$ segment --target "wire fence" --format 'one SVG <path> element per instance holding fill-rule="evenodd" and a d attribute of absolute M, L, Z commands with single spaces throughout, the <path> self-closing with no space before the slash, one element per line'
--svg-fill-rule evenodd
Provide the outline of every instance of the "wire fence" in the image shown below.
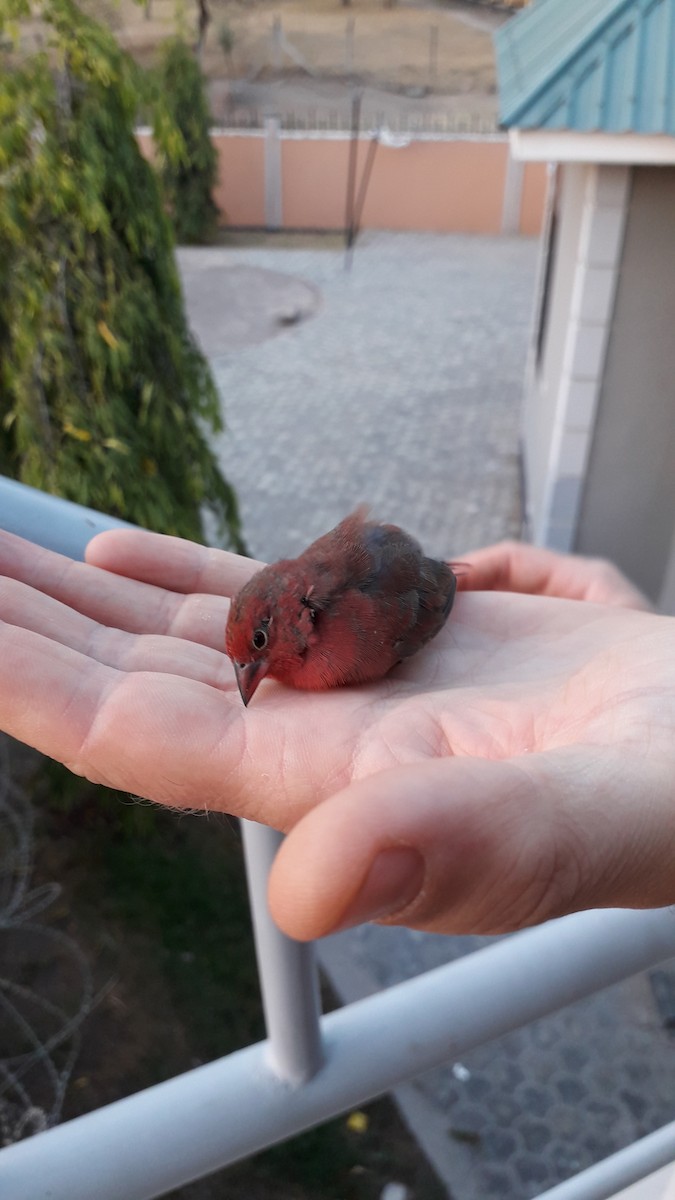
<path fill-rule="evenodd" d="M 0 736 L 0 1145 L 8 1146 L 59 1122 L 66 1090 L 80 1046 L 79 1030 L 94 1002 L 92 979 L 87 961 L 71 937 L 39 919 L 60 895 L 58 884 L 31 884 L 34 867 L 34 821 L 31 803 L 26 791 L 12 780 L 10 742 Z"/>
<path fill-rule="evenodd" d="M 499 131 L 496 118 L 470 111 L 417 113 L 393 112 L 364 107 L 360 129 L 365 133 L 385 130 L 395 135 L 453 137 L 460 135 L 496 135 Z M 325 132 L 348 133 L 351 128 L 350 112 L 346 109 L 309 106 L 306 110 L 296 112 L 282 111 L 276 112 L 270 108 L 236 107 L 225 110 L 222 127 L 227 130 L 262 130 L 267 120 L 274 116 L 282 130 L 296 132 Z"/>
<path fill-rule="evenodd" d="M 484 90 L 494 86 L 495 71 L 490 28 L 458 21 L 455 15 L 440 9 L 426 17 L 416 10 L 391 6 L 351 11 L 348 4 L 343 11 L 311 13 L 288 11 L 254 19 L 246 11 L 216 20 L 211 38 L 212 53 L 219 46 L 231 77 L 259 79 L 291 73 L 308 79 L 362 80 L 376 86 L 396 85 L 422 93 Z"/>

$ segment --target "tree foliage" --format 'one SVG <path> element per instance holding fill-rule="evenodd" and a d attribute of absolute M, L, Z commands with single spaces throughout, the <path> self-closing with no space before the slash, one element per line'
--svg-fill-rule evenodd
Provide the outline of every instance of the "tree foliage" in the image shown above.
<path fill-rule="evenodd" d="M 188 329 L 173 251 L 173 240 L 156 176 L 139 151 L 133 129 L 141 84 L 137 69 L 108 32 L 68 0 L 0 0 L 0 37 L 13 39 L 13 48 L 0 53 L 0 473 L 159 531 L 202 539 L 202 511 L 213 513 L 223 543 L 240 547 L 236 502 L 205 435 L 222 427 L 219 401 L 209 370 Z"/>
<path fill-rule="evenodd" d="M 172 38 L 164 45 L 159 70 L 159 89 L 162 103 L 156 108 L 162 120 L 155 122 L 155 139 L 161 155 L 161 171 L 163 187 L 178 243 L 198 243 L 209 241 L 215 230 L 218 211 L 212 197 L 217 178 L 217 155 L 210 137 L 210 113 L 201 69 L 193 51 L 179 38 Z"/>

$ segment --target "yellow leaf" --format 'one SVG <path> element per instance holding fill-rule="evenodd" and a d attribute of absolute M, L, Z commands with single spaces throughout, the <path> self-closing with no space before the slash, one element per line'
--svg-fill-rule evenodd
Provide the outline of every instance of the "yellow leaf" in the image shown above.
<path fill-rule="evenodd" d="M 142 459 L 142 469 L 145 474 L 150 477 L 154 477 L 157 473 L 158 469 L 155 461 L 147 457 Z"/>
<path fill-rule="evenodd" d="M 125 454 L 129 454 L 129 448 L 124 442 L 117 438 L 114 437 L 104 438 L 102 443 L 104 447 Z"/>
<path fill-rule="evenodd" d="M 346 1121 L 347 1127 L 350 1131 L 361 1134 L 367 1131 L 369 1123 L 369 1119 L 366 1113 L 356 1110 L 349 1114 Z"/>
<path fill-rule="evenodd" d="M 119 342 L 104 320 L 100 320 L 97 325 L 97 330 L 102 338 L 111 349 L 117 349 L 119 346 Z"/>
<path fill-rule="evenodd" d="M 63 432 L 68 435 L 82 442 L 87 442 L 91 441 L 92 435 L 87 430 L 76 427 L 70 422 L 65 422 L 63 426 Z"/>

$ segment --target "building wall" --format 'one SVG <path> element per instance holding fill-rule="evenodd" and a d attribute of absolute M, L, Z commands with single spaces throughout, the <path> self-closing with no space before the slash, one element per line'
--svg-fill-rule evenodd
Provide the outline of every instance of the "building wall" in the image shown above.
<path fill-rule="evenodd" d="M 675 167 L 635 167 L 624 235 L 624 249 L 605 367 L 580 514 L 576 546 L 581 552 L 609 556 L 656 600 L 669 573 L 675 526 Z"/>
<path fill-rule="evenodd" d="M 243 225 L 263 227 L 265 223 L 265 143 L 263 137 L 231 137 L 226 141 L 219 135 L 214 140 L 218 153 L 218 181 L 213 197 L 223 217 L 223 222 L 233 226 Z"/>
<path fill-rule="evenodd" d="M 456 141 L 414 141 L 404 147 L 377 146 L 363 210 L 362 221 L 363 228 L 478 233 L 500 233 L 508 149 L 507 141 Z M 283 203 L 283 225 L 288 228 L 342 228 L 345 222 L 346 192 L 349 140 L 344 138 L 327 141 L 317 140 L 282 139 Z M 362 138 L 358 147 L 357 186 L 366 160 L 368 141 Z"/>
<path fill-rule="evenodd" d="M 514 232 L 532 236 L 540 232 L 547 185 L 547 169 L 545 163 L 515 164 L 520 191 L 514 220 L 505 216 L 506 181 L 509 152 L 506 137 L 414 138 L 399 145 L 378 145 L 362 213 L 362 228 L 491 234 Z M 271 132 L 214 130 L 211 134 L 220 159 L 215 199 L 229 227 L 336 230 L 345 228 L 346 197 L 350 136 L 339 134 L 296 134 L 275 130 Z M 359 142 L 357 194 L 370 140 L 366 135 Z M 144 153 L 152 154 L 151 134 L 144 129 L 137 134 Z"/>
<path fill-rule="evenodd" d="M 586 175 L 589 169 L 586 165 L 566 164 L 558 170 L 556 194 L 548 236 L 549 246 L 543 250 L 551 257 L 548 266 L 542 266 L 541 294 L 533 332 L 532 358 L 524 403 L 522 435 L 528 532 L 538 541 L 547 541 L 541 526 L 546 489 L 551 468 L 551 448 L 558 406 L 566 338 L 571 309 L 575 269 L 578 257 Z"/>

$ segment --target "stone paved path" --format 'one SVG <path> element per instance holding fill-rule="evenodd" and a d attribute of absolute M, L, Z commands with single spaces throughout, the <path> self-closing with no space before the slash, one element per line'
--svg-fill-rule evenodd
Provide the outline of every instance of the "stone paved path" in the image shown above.
<path fill-rule="evenodd" d="M 230 436 L 222 439 L 221 457 L 225 471 L 237 489 L 251 554 L 270 558 L 298 552 L 363 500 L 371 504 L 377 516 L 406 526 L 434 554 L 456 557 L 473 545 L 519 532 L 520 518 L 517 448 L 518 410 L 531 301 L 536 246 L 528 240 L 414 235 L 366 235 L 358 244 L 352 272 L 346 273 L 339 250 L 182 250 L 181 265 L 189 275 L 188 299 L 199 296 L 199 259 L 211 275 L 214 255 L 226 270 L 242 266 L 285 273 L 319 290 L 322 299 L 317 314 L 262 344 L 214 355 L 213 330 L 209 331 L 208 349 L 224 402 Z"/>
<path fill-rule="evenodd" d="M 237 487 L 250 552 L 264 558 L 296 553 L 361 500 L 369 501 L 380 517 L 406 525 L 434 554 L 459 557 L 467 548 L 519 532 L 518 420 L 536 253 L 531 241 L 450 236 L 377 234 L 360 241 L 351 274 L 336 249 L 181 251 L 181 265 L 196 332 L 202 331 L 224 399 L 229 431 L 218 447 L 226 473 Z M 654 1002 L 651 977 L 644 975 L 468 1055 L 464 1061 L 439 1068 L 397 1092 L 403 1110 L 456 1200 L 525 1200 L 675 1116 L 675 1048 Z M 321 943 L 322 960 L 342 998 L 351 1000 L 476 949 L 484 939 L 443 937 L 365 926 Z M 287 300 L 310 315 L 289 329 L 276 321 Z M 675 970 L 657 976 L 666 997 L 675 995 Z M 278 273 L 270 290 L 262 286 L 264 271 Z M 248 315 L 242 346 L 242 308 Z"/>

